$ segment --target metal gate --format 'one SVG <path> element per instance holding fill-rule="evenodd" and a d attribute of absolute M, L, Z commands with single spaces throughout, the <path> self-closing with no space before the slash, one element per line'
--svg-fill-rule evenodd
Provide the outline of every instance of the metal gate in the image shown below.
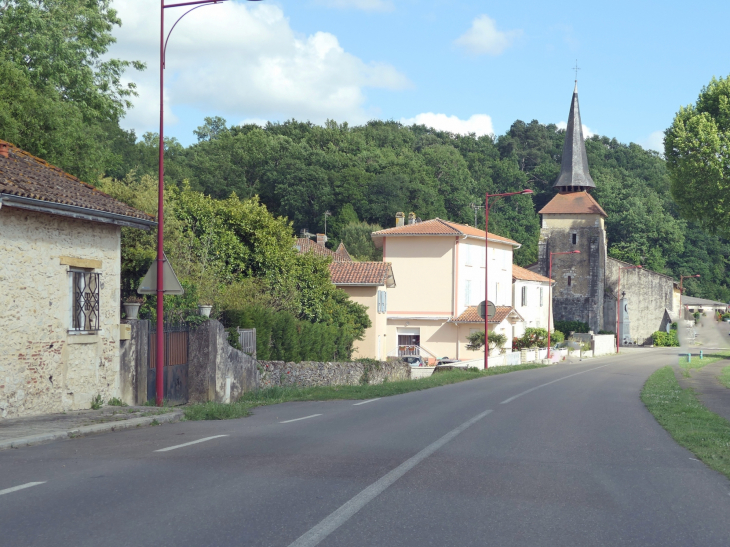
<path fill-rule="evenodd" d="M 256 328 L 248 329 L 237 328 L 239 339 L 239 343 L 241 347 L 243 352 L 246 353 L 255 359 L 256 359 Z"/>
<path fill-rule="evenodd" d="M 180 405 L 188 402 L 188 363 L 189 329 L 188 325 L 164 325 L 164 340 L 165 346 L 164 357 L 165 361 L 163 371 L 163 398 L 172 405 Z M 154 401 L 156 397 L 156 348 L 157 344 L 156 329 L 151 327 L 149 333 L 149 364 L 147 378 L 147 392 L 148 400 Z"/>

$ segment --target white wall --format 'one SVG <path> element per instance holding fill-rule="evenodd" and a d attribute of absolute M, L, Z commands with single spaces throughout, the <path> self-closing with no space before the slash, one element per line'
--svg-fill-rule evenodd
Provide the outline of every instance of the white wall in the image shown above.
<path fill-rule="evenodd" d="M 548 328 L 549 306 L 549 286 L 547 282 L 530 281 L 517 279 L 512 283 L 514 309 L 524 318 L 524 323 L 518 323 L 515 335 L 519 337 L 523 335 L 526 328 Z M 527 300 L 526 305 L 522 306 L 522 301 L 523 287 L 526 291 Z M 542 301 L 539 295 L 542 289 Z M 551 329 L 555 329 L 551 321 Z"/>
<path fill-rule="evenodd" d="M 483 240 L 468 237 L 459 239 L 457 269 L 458 297 L 456 315 L 460 315 L 470 306 L 475 306 L 485 299 L 484 289 L 485 283 L 485 248 Z M 512 306 L 512 269 L 513 249 L 511 245 L 497 243 L 490 241 L 488 246 L 489 260 L 489 298 L 495 305 L 506 306 Z"/>

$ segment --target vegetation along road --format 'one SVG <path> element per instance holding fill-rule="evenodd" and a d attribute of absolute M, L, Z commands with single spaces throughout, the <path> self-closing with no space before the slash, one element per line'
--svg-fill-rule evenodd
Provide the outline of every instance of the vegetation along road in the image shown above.
<path fill-rule="evenodd" d="M 730 482 L 671 439 L 639 399 L 642 387 L 651 373 L 677 360 L 676 351 L 659 349 L 489 377 L 374 400 L 297 402 L 255 408 L 253 416 L 239 420 L 183 422 L 159 427 L 77 439 L 0 453 L 0 524 L 5 545 L 140 545 L 355 546 L 412 545 L 726 545 L 730 532 Z"/>

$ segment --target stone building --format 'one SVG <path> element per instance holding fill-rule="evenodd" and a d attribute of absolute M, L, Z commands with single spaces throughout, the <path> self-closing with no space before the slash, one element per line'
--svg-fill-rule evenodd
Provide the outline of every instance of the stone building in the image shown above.
<path fill-rule="evenodd" d="M 153 218 L 116 200 L 57 168 L 5 142 L 0 140 L 0 284 L 3 288 L 0 295 L 0 418 L 23 416 L 89 408 L 92 398 L 100 394 L 104 400 L 122 396 L 120 370 L 120 290 L 121 226 L 148 229 L 156 224 Z"/>
<path fill-rule="evenodd" d="M 629 320 L 625 321 L 631 331 L 619 333 L 621 339 L 640 344 L 650 341 L 652 332 L 663 329 L 677 314 L 673 278 L 608 257 L 607 252 L 608 244 L 605 228 L 606 213 L 589 192 L 596 187 L 589 170 L 579 108 L 577 82 L 572 97 L 564 144 L 560 173 L 554 185 L 558 192 L 548 204 L 538 212 L 542 215 L 538 262 L 529 269 L 549 278 L 552 253 L 553 305 L 554 321 L 573 320 L 587 323 L 594 332 L 602 330 L 616 332 L 618 324 L 617 297 L 625 297 Z"/>

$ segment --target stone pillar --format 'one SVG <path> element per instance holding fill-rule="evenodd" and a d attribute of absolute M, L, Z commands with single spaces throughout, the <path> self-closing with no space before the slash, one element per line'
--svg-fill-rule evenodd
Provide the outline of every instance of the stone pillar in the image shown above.
<path fill-rule="evenodd" d="M 147 375 L 149 364 L 149 320 L 123 320 L 122 323 L 130 325 L 131 331 L 130 339 L 120 341 L 120 378 L 121 398 L 124 403 L 131 405 L 143 405 L 147 400 Z"/>

